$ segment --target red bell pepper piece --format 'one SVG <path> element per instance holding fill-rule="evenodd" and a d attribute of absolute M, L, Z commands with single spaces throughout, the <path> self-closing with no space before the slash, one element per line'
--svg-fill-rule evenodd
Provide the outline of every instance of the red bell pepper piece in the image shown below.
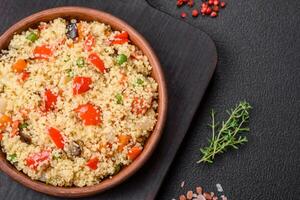
<path fill-rule="evenodd" d="M 23 59 L 19 59 L 12 65 L 12 69 L 14 72 L 21 73 L 25 70 L 27 66 L 27 62 Z"/>
<path fill-rule="evenodd" d="M 87 166 L 93 170 L 96 170 L 97 169 L 97 165 L 99 161 L 100 160 L 96 157 L 92 158 L 86 163 Z"/>
<path fill-rule="evenodd" d="M 51 153 L 47 150 L 44 150 L 44 151 L 37 153 L 32 154 L 27 158 L 25 160 L 26 165 L 31 168 L 34 169 L 35 169 L 39 166 L 41 162 L 48 160 L 49 160 L 50 154 Z"/>
<path fill-rule="evenodd" d="M 142 151 L 142 148 L 138 147 L 134 146 L 136 147 L 133 147 L 129 150 L 127 155 L 128 157 L 128 159 L 133 160 L 134 160 L 139 156 Z"/>
<path fill-rule="evenodd" d="M 91 51 L 93 46 L 95 45 L 95 39 L 93 35 L 89 34 L 84 42 L 84 50 L 89 51 Z"/>
<path fill-rule="evenodd" d="M 21 76 L 21 78 L 22 82 L 26 81 L 29 77 L 30 76 L 30 72 L 24 71 Z"/>
<path fill-rule="evenodd" d="M 51 126 L 48 130 L 48 133 L 50 137 L 57 147 L 57 148 L 62 149 L 64 148 L 64 139 L 59 130 L 56 129 L 52 127 Z"/>
<path fill-rule="evenodd" d="M 125 31 L 121 33 L 114 36 L 115 39 L 128 39 L 129 36 L 127 32 Z"/>
<path fill-rule="evenodd" d="M 41 45 L 43 46 L 37 46 L 34 50 L 33 55 L 34 53 L 34 58 L 37 59 L 48 59 L 51 55 L 52 57 L 53 53 L 51 49 L 46 45 Z"/>
<path fill-rule="evenodd" d="M 12 137 L 18 134 L 19 130 L 19 124 L 20 124 L 19 120 L 15 120 L 17 121 L 13 121 L 12 124 L 12 130 L 10 134 L 10 137 Z"/>
<path fill-rule="evenodd" d="M 44 94 L 45 110 L 43 111 L 47 112 L 54 108 L 55 104 L 56 106 L 57 98 L 58 96 L 56 94 L 52 93 L 52 91 L 48 89 L 47 88 Z"/>
<path fill-rule="evenodd" d="M 140 114 L 144 114 L 147 110 L 148 108 L 144 99 L 142 98 L 135 97 L 132 103 L 131 108 L 132 106 L 131 112 L 137 115 Z"/>
<path fill-rule="evenodd" d="M 73 93 L 74 95 L 81 94 L 89 90 L 90 88 L 90 84 L 91 86 L 92 81 L 90 77 L 80 77 L 78 76 L 73 79 Z"/>
<path fill-rule="evenodd" d="M 99 56 L 95 53 L 91 53 L 88 58 L 89 61 L 99 70 L 101 71 L 99 72 L 105 73 L 106 69 L 105 68 L 104 63 Z"/>
<path fill-rule="evenodd" d="M 112 44 L 121 44 L 125 43 L 129 41 L 128 37 L 128 33 L 127 32 L 123 32 L 114 36 L 114 41 L 113 39 Z"/>
<path fill-rule="evenodd" d="M 100 109 L 93 105 L 89 103 L 81 105 L 74 110 L 77 114 L 78 113 L 80 119 L 83 121 L 84 125 L 100 125 L 101 123 L 101 113 Z"/>

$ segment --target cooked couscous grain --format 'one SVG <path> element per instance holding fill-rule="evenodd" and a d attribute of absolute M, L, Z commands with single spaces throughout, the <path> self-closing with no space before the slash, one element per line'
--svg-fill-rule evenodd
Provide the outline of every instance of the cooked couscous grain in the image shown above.
<path fill-rule="evenodd" d="M 0 57 L 0 138 L 2 150 L 6 155 L 10 163 L 33 179 L 57 186 L 88 186 L 96 184 L 102 180 L 119 172 L 123 166 L 129 165 L 142 151 L 144 143 L 153 130 L 157 120 L 157 111 L 158 85 L 151 76 L 152 68 L 147 58 L 136 46 L 131 43 L 127 32 L 112 30 L 110 26 L 102 23 L 70 20 L 59 18 L 48 23 L 42 22 L 37 29 L 30 29 L 14 36 L 9 45 L 7 50 L 2 50 Z"/>

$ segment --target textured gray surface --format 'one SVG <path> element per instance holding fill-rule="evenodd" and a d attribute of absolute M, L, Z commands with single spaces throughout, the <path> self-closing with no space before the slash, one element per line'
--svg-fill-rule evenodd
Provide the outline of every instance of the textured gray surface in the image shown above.
<path fill-rule="evenodd" d="M 216 59 L 216 54 L 215 47 L 211 40 L 202 32 L 186 24 L 164 14 L 152 8 L 144 1 L 136 0 L 126 4 L 122 1 L 32 1 L 24 5 L 19 1 L 7 1 L 2 1 L 0 8 L 0 13 L 7 18 L 0 18 L 0 31 L 2 32 L 7 28 L 18 20 L 33 13 L 47 8 L 65 5 L 82 5 L 99 9 L 109 12 L 123 19 L 132 25 L 148 39 L 161 61 L 166 77 L 169 94 L 169 108 L 166 128 L 159 146 L 151 159 L 142 170 L 138 172 L 135 176 L 116 188 L 104 193 L 87 199 L 153 199 L 172 160 L 192 119 L 194 113 L 209 81 L 214 70 Z M 0 199 L 55 199 L 55 198 L 40 194 L 26 188 L 14 182 L 1 172 L 0 177 Z M 181 37 L 187 32 L 191 33 L 189 38 Z"/>
<path fill-rule="evenodd" d="M 188 17 L 185 21 L 209 34 L 215 42 L 218 50 L 218 62 L 216 71 L 191 127 L 172 165 L 159 194 L 159 199 L 170 199 L 177 196 L 181 193 L 202 184 L 206 189 L 216 191 L 215 183 L 221 183 L 229 199 L 245 200 L 252 199 L 293 200 L 300 199 L 300 64 L 300 1 L 283 1 L 275 0 L 271 1 L 255 0 L 242 1 L 234 0 L 228 0 L 228 6 L 221 12 L 220 16 L 214 19 L 199 17 L 195 19 Z M 225 116 L 223 111 L 243 99 L 248 100 L 254 108 L 251 114 L 250 125 L 249 143 L 242 147 L 237 151 L 231 151 L 217 158 L 212 166 L 194 163 L 200 158 L 199 148 L 208 143 L 205 139 L 211 135 L 210 131 L 207 125 L 210 121 L 209 112 L 212 107 L 220 114 L 220 118 Z M 153 5 L 179 19 L 181 9 L 176 8 L 175 1 L 149 0 Z M 181 180 L 187 181 L 185 189 L 180 189 Z"/>

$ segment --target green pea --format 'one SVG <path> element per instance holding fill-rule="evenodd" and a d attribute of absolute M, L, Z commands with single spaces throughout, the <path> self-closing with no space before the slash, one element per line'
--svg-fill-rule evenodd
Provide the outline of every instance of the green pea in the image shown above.
<path fill-rule="evenodd" d="M 29 124 L 25 122 L 21 124 L 20 123 L 19 128 L 21 131 L 27 128 L 29 125 Z"/>
<path fill-rule="evenodd" d="M 123 104 L 123 96 L 120 94 L 116 94 L 116 96 L 115 96 L 117 104 Z"/>
<path fill-rule="evenodd" d="M 11 154 L 13 155 L 8 155 L 8 158 L 7 159 L 12 163 L 16 163 L 17 161 L 17 155 L 15 154 Z"/>
<path fill-rule="evenodd" d="M 81 57 L 77 59 L 76 63 L 79 68 L 81 68 L 85 66 L 85 62 L 84 58 Z"/>
<path fill-rule="evenodd" d="M 127 61 L 127 59 L 126 55 L 122 54 L 121 54 L 117 56 L 117 63 L 120 65 Z"/>
<path fill-rule="evenodd" d="M 68 74 L 68 78 L 69 76 L 70 78 L 74 76 L 74 71 L 73 73 L 72 69 L 67 69 L 66 72 Z"/>
<path fill-rule="evenodd" d="M 119 172 L 121 170 L 122 166 L 121 164 L 117 164 L 114 168 L 115 168 L 115 174 Z"/>
<path fill-rule="evenodd" d="M 141 85 L 145 82 L 140 78 L 137 79 L 137 84 L 140 85 Z"/>
<path fill-rule="evenodd" d="M 26 39 L 31 40 L 29 41 L 34 42 L 38 39 L 38 35 L 33 32 L 30 32 L 30 34 L 26 36 Z"/>

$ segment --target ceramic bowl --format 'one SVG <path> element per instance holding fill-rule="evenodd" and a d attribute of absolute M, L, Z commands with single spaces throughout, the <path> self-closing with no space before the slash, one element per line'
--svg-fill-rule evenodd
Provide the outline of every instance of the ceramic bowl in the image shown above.
<path fill-rule="evenodd" d="M 166 117 L 167 105 L 167 95 L 164 76 L 159 62 L 154 52 L 144 37 L 128 24 L 116 17 L 102 11 L 92 9 L 79 7 L 60 7 L 42 11 L 25 18 L 12 26 L 0 37 L 0 49 L 6 49 L 10 41 L 15 33 L 19 33 L 31 27 L 36 27 L 38 23 L 42 21 L 46 22 L 59 17 L 67 19 L 75 18 L 76 19 L 90 21 L 98 21 L 109 25 L 116 30 L 123 30 L 128 32 L 131 42 L 141 49 L 145 55 L 149 58 L 149 61 L 153 68 L 152 77 L 157 81 L 159 94 L 158 103 L 158 116 L 157 123 L 153 132 L 148 139 L 145 144 L 143 151 L 137 159 L 133 161 L 130 165 L 122 169 L 119 173 L 108 179 L 104 180 L 98 184 L 92 186 L 80 187 L 58 187 L 46 184 L 42 182 L 33 180 L 23 173 L 19 171 L 6 160 L 4 153 L 0 151 L 0 169 L 13 179 L 26 186 L 34 190 L 51 195 L 63 197 L 80 197 L 87 196 L 102 192 L 119 184 L 132 175 L 143 165 L 153 152 L 161 136 Z"/>

